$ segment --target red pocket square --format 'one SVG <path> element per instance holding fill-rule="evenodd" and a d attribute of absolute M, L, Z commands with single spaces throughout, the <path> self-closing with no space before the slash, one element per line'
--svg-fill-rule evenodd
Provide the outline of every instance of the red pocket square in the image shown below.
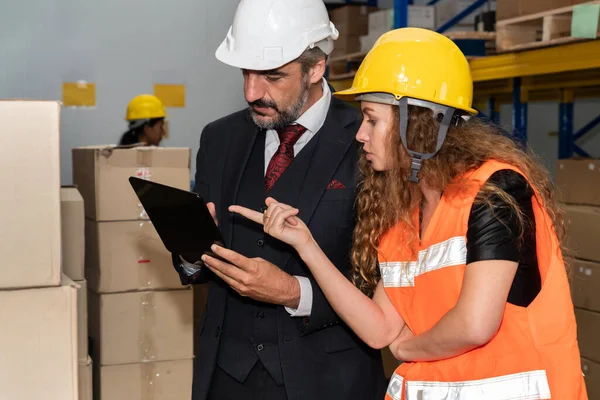
<path fill-rule="evenodd" d="M 327 189 L 343 189 L 347 187 L 344 184 L 337 180 L 333 180 L 328 184 Z"/>

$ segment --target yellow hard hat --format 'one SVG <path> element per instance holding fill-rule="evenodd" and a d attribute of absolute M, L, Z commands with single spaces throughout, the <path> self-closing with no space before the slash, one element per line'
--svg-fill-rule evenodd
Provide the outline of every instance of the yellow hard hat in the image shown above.
<path fill-rule="evenodd" d="M 456 44 L 443 35 L 430 30 L 418 28 L 402 28 L 387 32 L 379 38 L 365 58 L 356 74 L 351 88 L 334 93 L 335 96 L 344 100 L 355 100 L 356 96 L 368 93 L 387 93 L 399 100 L 403 97 L 422 100 L 447 106 L 473 114 L 478 112 L 472 108 L 473 84 L 468 61 Z"/>
<path fill-rule="evenodd" d="M 127 107 L 126 120 L 129 121 L 145 119 L 162 118 L 166 117 L 166 112 L 163 103 L 155 95 L 143 94 L 135 97 L 131 100 Z"/>

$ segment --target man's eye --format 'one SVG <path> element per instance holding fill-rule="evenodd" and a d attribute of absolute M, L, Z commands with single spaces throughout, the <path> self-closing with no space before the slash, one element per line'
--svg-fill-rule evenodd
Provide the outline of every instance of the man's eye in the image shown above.
<path fill-rule="evenodd" d="M 271 82 L 275 82 L 280 80 L 282 78 L 278 76 L 268 76 L 267 74 L 266 78 Z"/>

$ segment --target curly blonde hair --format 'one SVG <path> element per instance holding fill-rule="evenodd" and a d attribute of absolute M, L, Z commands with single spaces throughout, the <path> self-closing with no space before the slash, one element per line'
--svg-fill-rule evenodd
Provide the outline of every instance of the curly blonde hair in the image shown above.
<path fill-rule="evenodd" d="M 363 176 L 357 199 L 357 223 L 354 233 L 351 256 L 354 282 L 364 293 L 371 295 L 380 279 L 378 263 L 378 246 L 383 235 L 398 222 L 403 222 L 409 229 L 408 236 L 409 242 L 419 236 L 413 221 L 414 212 L 420 207 L 422 196 L 417 184 L 410 181 L 410 157 L 402 145 L 399 133 L 399 112 L 397 107 L 393 107 L 394 122 L 388 135 L 388 148 L 392 150 L 394 168 L 381 172 L 373 171 L 362 150 L 358 166 Z M 492 159 L 518 167 L 523 173 L 539 196 L 540 204 L 550 216 L 558 239 L 562 243 L 565 231 L 563 218 L 554 198 L 554 186 L 546 169 L 536 157 L 498 127 L 477 118 L 470 118 L 449 129 L 446 139 L 439 153 L 431 159 L 423 161 L 420 178 L 430 188 L 443 192 L 454 179 Z M 409 105 L 407 140 L 409 149 L 424 153 L 435 150 L 440 124 L 429 109 Z M 498 196 L 515 210 L 523 229 L 524 218 L 514 199 L 500 188 L 488 182 L 482 187 L 475 201 L 489 204 L 491 196 Z"/>

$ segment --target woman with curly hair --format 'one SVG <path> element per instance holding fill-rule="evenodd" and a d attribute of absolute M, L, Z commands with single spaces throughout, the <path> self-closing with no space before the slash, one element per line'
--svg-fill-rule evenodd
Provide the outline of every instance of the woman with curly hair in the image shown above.
<path fill-rule="evenodd" d="M 467 60 L 452 41 L 432 31 L 406 27 L 383 35 L 363 61 L 351 89 L 336 93 L 340 98 L 360 101 L 364 120 L 356 136 L 362 147 L 360 169 L 364 175 L 357 201 L 357 220 L 351 257 L 354 265 L 354 285 L 346 279 L 319 248 L 295 208 L 267 199 L 268 208 L 263 214 L 234 205 L 229 209 L 264 225 L 264 231 L 296 248 L 339 316 L 372 348 L 389 346 L 395 357 L 405 362 L 396 369 L 388 388 L 386 399 L 492 399 L 496 400 L 535 399 L 587 399 L 576 335 L 576 326 L 561 244 L 564 236 L 563 220 L 555 202 L 552 184 L 544 167 L 517 142 L 496 127 L 471 116 L 477 113 L 472 108 L 473 85 Z M 226 258 L 231 255 L 227 249 L 215 247 L 216 254 Z M 210 268 L 212 258 L 205 257 Z"/>

